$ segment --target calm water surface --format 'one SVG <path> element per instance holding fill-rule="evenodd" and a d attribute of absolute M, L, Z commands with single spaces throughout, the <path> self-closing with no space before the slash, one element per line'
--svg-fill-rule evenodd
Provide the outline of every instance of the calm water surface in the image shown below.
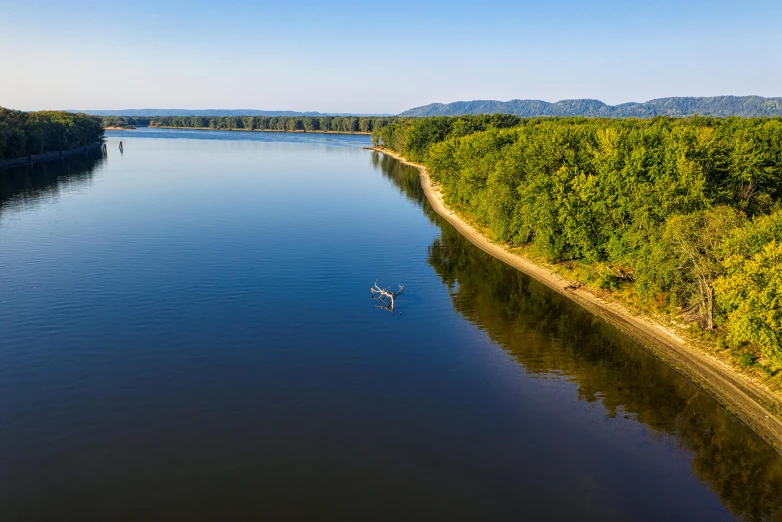
<path fill-rule="evenodd" d="M 0 174 L 0 519 L 7 521 L 413 520 L 782 520 L 782 458 L 703 393 L 619 333 L 555 293 L 474 248 L 430 210 L 414 170 L 364 149 L 367 137 L 156 130 L 109 132 L 108 158 L 79 158 Z M 406 285 L 395 314 L 376 307 L 368 289 L 376 279 L 382 286 Z"/>

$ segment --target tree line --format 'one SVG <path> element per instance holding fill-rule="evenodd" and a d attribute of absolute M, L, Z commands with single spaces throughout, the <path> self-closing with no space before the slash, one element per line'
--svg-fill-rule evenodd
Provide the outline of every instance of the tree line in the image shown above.
<path fill-rule="evenodd" d="M 399 119 L 373 133 L 373 141 L 425 166 L 433 180 L 442 185 L 447 203 L 484 228 L 493 239 L 568 267 L 577 278 L 593 286 L 620 293 L 646 309 L 673 312 L 708 331 L 717 331 L 717 340 L 733 350 L 743 365 L 756 365 L 773 374 L 782 363 L 782 118 L 715 118 L 709 117 L 634 119 L 541 118 L 527 119 L 496 115 Z"/>
<path fill-rule="evenodd" d="M 262 130 L 286 132 L 325 132 L 368 133 L 387 125 L 394 119 L 387 117 L 320 116 L 316 117 L 284 116 L 275 117 L 263 116 L 226 116 L 218 117 L 196 116 L 166 116 L 146 118 L 111 117 L 104 118 L 104 124 L 121 126 L 126 125 L 147 125 L 151 127 L 165 127 L 231 130 Z"/>
<path fill-rule="evenodd" d="M 149 126 L 152 118 L 148 117 L 124 116 L 103 116 L 102 120 L 104 127 L 126 127 L 145 126 Z"/>
<path fill-rule="evenodd" d="M 0 108 L 0 160 L 11 159 L 53 151 L 65 150 L 83 146 L 96 142 L 103 136 L 103 126 L 100 118 L 79 114 L 55 111 L 26 112 Z"/>

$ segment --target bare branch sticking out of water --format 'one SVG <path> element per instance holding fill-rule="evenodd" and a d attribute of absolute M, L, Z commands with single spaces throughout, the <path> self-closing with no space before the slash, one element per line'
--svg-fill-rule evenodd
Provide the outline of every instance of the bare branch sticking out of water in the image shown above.
<path fill-rule="evenodd" d="M 399 284 L 399 291 L 393 292 L 387 288 L 380 288 L 376 279 L 373 286 L 370 290 L 372 298 L 382 303 L 376 307 L 381 308 L 394 312 L 395 308 L 395 299 L 404 292 L 404 286 Z"/>

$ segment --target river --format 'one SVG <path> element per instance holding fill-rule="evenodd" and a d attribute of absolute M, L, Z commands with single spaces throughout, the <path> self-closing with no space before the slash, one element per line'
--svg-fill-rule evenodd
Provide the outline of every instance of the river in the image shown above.
<path fill-rule="evenodd" d="M 549 289 L 475 248 L 430 209 L 415 170 L 370 150 L 367 136 L 141 129 L 108 132 L 108 157 L 77 158 L 0 173 L 0 519 L 11 521 L 108 520 L 701 520 L 782 520 L 782 457 L 703 392 L 613 328 Z M 379 286 L 404 289 L 392 313 L 370 298 L 369 289 L 377 279 Z"/>

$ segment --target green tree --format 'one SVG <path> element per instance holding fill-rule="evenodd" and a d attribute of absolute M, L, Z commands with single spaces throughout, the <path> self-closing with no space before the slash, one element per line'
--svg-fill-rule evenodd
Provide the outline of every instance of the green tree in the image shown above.
<path fill-rule="evenodd" d="M 730 338 L 737 343 L 747 342 L 759 345 L 764 355 L 778 362 L 782 362 L 782 210 L 771 215 L 758 217 L 746 226 L 736 230 L 725 242 L 723 248 L 729 253 L 723 262 L 724 274 L 715 283 L 718 301 L 727 312 L 727 327 Z"/>
<path fill-rule="evenodd" d="M 741 224 L 741 216 L 737 211 L 729 207 L 722 206 L 709 210 L 696 212 L 688 215 L 674 216 L 667 222 L 663 238 L 664 244 L 670 248 L 670 254 L 678 263 L 677 267 L 681 275 L 681 285 L 680 292 L 693 315 L 704 329 L 710 330 L 714 328 L 714 283 L 721 274 L 723 269 L 724 252 L 722 244 L 729 234 Z"/>

